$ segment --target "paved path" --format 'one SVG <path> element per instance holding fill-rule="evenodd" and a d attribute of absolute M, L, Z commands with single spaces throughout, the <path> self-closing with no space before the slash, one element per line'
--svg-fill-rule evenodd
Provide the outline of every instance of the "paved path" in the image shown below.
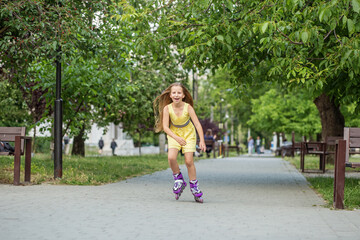
<path fill-rule="evenodd" d="M 171 190 L 173 183 L 170 170 L 163 171 L 117 183 L 101 186 L 73 186 L 43 185 L 19 187 L 8 185 L 0 185 L 0 240 L 23 239 L 152 239 L 156 240 L 176 238 L 189 240 L 194 239 L 287 239 L 327 239 L 347 239 L 351 240 L 360 239 L 360 211 L 335 211 L 323 207 L 324 202 L 309 187 L 304 177 L 289 164 L 278 158 L 241 157 L 233 158 L 202 160 L 196 163 L 200 187 L 204 193 L 205 204 L 195 203 L 188 187 L 179 200 L 175 200 Z"/>

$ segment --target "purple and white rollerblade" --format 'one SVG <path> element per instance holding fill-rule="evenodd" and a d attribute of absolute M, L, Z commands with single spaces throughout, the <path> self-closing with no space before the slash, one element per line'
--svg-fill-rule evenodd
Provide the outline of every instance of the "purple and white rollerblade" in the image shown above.
<path fill-rule="evenodd" d="M 195 201 L 201 203 L 203 203 L 203 200 L 202 196 L 203 194 L 198 187 L 198 181 L 196 180 L 192 180 L 194 181 L 190 181 L 190 189 L 192 193 L 194 196 Z"/>
<path fill-rule="evenodd" d="M 181 173 L 181 172 L 178 174 L 173 174 L 174 180 L 175 180 L 174 184 L 173 191 L 175 195 L 175 199 L 178 200 L 186 186 L 187 186 L 186 182 L 185 182 Z"/>

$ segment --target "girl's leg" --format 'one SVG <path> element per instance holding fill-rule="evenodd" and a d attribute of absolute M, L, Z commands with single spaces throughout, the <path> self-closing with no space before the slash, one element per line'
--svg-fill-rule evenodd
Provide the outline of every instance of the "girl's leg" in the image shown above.
<path fill-rule="evenodd" d="M 173 188 L 173 192 L 175 195 L 175 199 L 178 200 L 181 195 L 183 191 L 187 185 L 180 171 L 177 161 L 178 150 L 174 148 L 172 148 L 168 150 L 168 160 L 170 167 L 171 168 L 173 172 L 174 184 Z"/>
<path fill-rule="evenodd" d="M 193 156 L 193 152 L 188 152 L 186 153 L 185 154 L 185 163 L 188 170 L 188 175 L 190 180 L 196 180 L 196 169 L 194 163 Z"/>
<path fill-rule="evenodd" d="M 202 199 L 203 194 L 199 188 L 198 186 L 198 182 L 196 179 L 196 170 L 193 159 L 193 152 L 187 152 L 189 153 L 185 153 L 185 161 L 188 171 L 188 173 L 190 181 L 190 189 L 192 193 L 194 196 L 196 202 L 204 203 L 203 202 L 203 197 Z"/>
<path fill-rule="evenodd" d="M 173 172 L 173 174 L 177 174 L 180 173 L 180 169 L 177 161 L 178 150 L 174 148 L 170 148 L 169 150 L 168 148 L 168 159 L 169 165 Z"/>

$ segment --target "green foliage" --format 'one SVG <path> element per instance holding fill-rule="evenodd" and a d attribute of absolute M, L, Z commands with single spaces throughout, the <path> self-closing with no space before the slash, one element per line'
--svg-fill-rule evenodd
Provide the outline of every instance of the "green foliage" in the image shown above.
<path fill-rule="evenodd" d="M 303 135 L 310 135 L 321 132 L 321 126 L 319 114 L 313 102 L 309 100 L 309 97 L 307 93 L 303 91 L 291 92 L 287 94 L 274 89 L 269 89 L 264 95 L 252 100 L 252 114 L 248 123 L 253 129 L 264 131 L 268 133 L 277 132 L 290 133 L 294 131 Z"/>
<path fill-rule="evenodd" d="M 62 83 L 63 117 L 66 132 L 73 136 L 78 134 L 82 128 L 89 129 L 91 124 L 95 123 L 100 126 L 108 126 L 109 122 L 119 123 L 124 115 L 128 102 L 122 99 L 131 99 L 135 88 L 130 79 L 131 64 L 130 53 L 132 49 L 132 40 L 134 32 L 126 21 L 122 21 L 108 17 L 111 12 L 120 12 L 122 7 L 116 5 L 119 1 L 92 1 L 88 2 L 63 0 L 51 3 L 47 1 L 14 1 L 1 3 L 0 17 L 1 21 L 0 26 L 0 46 L 6 54 L 1 56 L 2 67 L 0 73 L 22 91 L 24 99 L 31 111 L 33 118 L 33 124 L 39 124 L 48 120 L 52 121 L 53 105 L 55 97 L 55 74 L 54 57 L 61 55 L 62 69 Z M 13 72 L 17 74 L 7 74 Z"/>
<path fill-rule="evenodd" d="M 344 125 L 347 127 L 360 127 L 360 118 L 359 113 L 356 112 L 357 106 L 358 108 L 358 103 L 350 103 L 352 104 L 342 105 L 341 108 L 341 112 L 343 113 L 345 120 L 346 124 Z"/>
<path fill-rule="evenodd" d="M 26 73 L 26 66 L 34 60 L 38 58 L 52 58 L 57 55 L 57 50 L 61 46 L 64 55 L 71 54 L 72 49 L 87 46 L 94 46 L 99 40 L 95 39 L 101 35 L 101 31 L 108 24 L 101 15 L 106 16 L 110 10 L 108 6 L 109 1 L 90 1 L 86 2 L 78 0 L 66 0 L 54 1 L 38 0 L 24 1 L 16 0 L 14 1 L 1 1 L 0 6 L 0 47 L 3 53 L 1 57 L 4 70 L 8 72 L 12 69 L 16 69 L 20 75 Z M 95 23 L 95 19 L 99 20 Z"/>
<path fill-rule="evenodd" d="M 134 135 L 132 139 L 133 139 L 135 148 L 140 146 L 140 140 L 141 142 L 141 146 L 151 146 L 151 145 L 155 146 L 159 146 L 159 135 L 155 133 L 153 132 L 155 131 L 146 131 L 141 137 L 141 139 L 139 139 L 139 135 Z"/>
<path fill-rule="evenodd" d="M 227 68 L 235 77 L 233 82 L 238 90 L 249 89 L 246 87 L 260 85 L 269 82 L 279 83 L 281 87 L 291 89 L 300 86 L 306 88 L 311 94 L 312 100 L 323 93 L 334 98 L 336 103 L 343 104 L 358 102 L 359 91 L 360 37 L 360 25 L 359 4 L 358 0 L 338 1 L 274 1 L 270 0 L 260 1 L 170 1 L 166 4 L 161 4 L 156 0 L 142 2 L 142 8 L 137 10 L 136 14 L 130 14 L 136 21 L 156 23 L 156 32 L 145 32 L 136 42 L 138 48 L 154 50 L 160 49 L 170 51 L 175 48 L 183 55 L 183 65 L 189 68 L 194 65 L 202 69 L 210 69 L 214 73 L 217 68 Z M 139 28 L 147 28 L 153 26 L 142 24 Z M 360 105 L 356 105 L 357 112 Z"/>
<path fill-rule="evenodd" d="M 0 121 L 0 126 L 25 126 L 31 121 L 31 117 L 28 112 L 28 109 L 26 105 L 22 100 L 22 93 L 16 88 L 14 88 L 14 85 L 10 83 L 6 80 L 0 81 L 0 104 L 1 108 Z"/>
<path fill-rule="evenodd" d="M 178 67 L 176 54 L 163 55 L 154 53 L 151 58 L 142 58 L 137 55 L 142 49 L 134 49 L 134 40 L 141 31 L 129 20 L 125 13 L 133 9 L 123 1 L 93 1 L 87 2 L 66 0 L 55 2 L 41 1 L 22 1 L 2 2 L 0 13 L 0 48 L 6 53 L 1 56 L 2 68 L 0 74 L 9 79 L 22 91 L 24 99 L 31 111 L 33 119 L 33 124 L 39 124 L 52 119 L 55 85 L 55 57 L 61 57 L 63 74 L 62 79 L 63 117 L 66 132 L 73 136 L 79 134 L 81 129 L 89 130 L 91 124 L 95 123 L 99 126 L 106 127 L 111 122 L 117 124 L 124 122 L 125 130 L 133 135 L 147 131 L 152 127 L 153 123 L 152 107 L 151 103 L 161 88 L 174 81 L 183 78 L 181 72 Z M 115 14 L 121 14 L 121 16 L 110 17 Z"/>
<path fill-rule="evenodd" d="M 35 140 L 35 144 L 34 148 L 37 154 L 38 153 L 44 153 L 48 154 L 50 153 L 50 149 L 51 137 L 36 137 Z M 33 140 L 34 142 L 34 139 Z"/>

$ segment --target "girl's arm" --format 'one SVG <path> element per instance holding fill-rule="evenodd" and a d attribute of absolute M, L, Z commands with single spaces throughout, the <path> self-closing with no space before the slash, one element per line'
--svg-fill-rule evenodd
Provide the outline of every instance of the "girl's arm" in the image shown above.
<path fill-rule="evenodd" d="M 201 150 L 205 152 L 206 151 L 206 147 L 204 139 L 204 135 L 202 127 L 194 110 L 192 106 L 190 104 L 188 107 L 188 111 L 192 121 L 198 133 L 200 139 L 199 146 Z"/>
<path fill-rule="evenodd" d="M 165 106 L 163 110 L 163 129 L 166 134 L 176 140 L 181 146 L 185 146 L 186 144 L 186 140 L 178 136 L 173 132 L 171 130 L 169 127 L 170 123 L 169 122 L 169 113 L 168 106 Z"/>

